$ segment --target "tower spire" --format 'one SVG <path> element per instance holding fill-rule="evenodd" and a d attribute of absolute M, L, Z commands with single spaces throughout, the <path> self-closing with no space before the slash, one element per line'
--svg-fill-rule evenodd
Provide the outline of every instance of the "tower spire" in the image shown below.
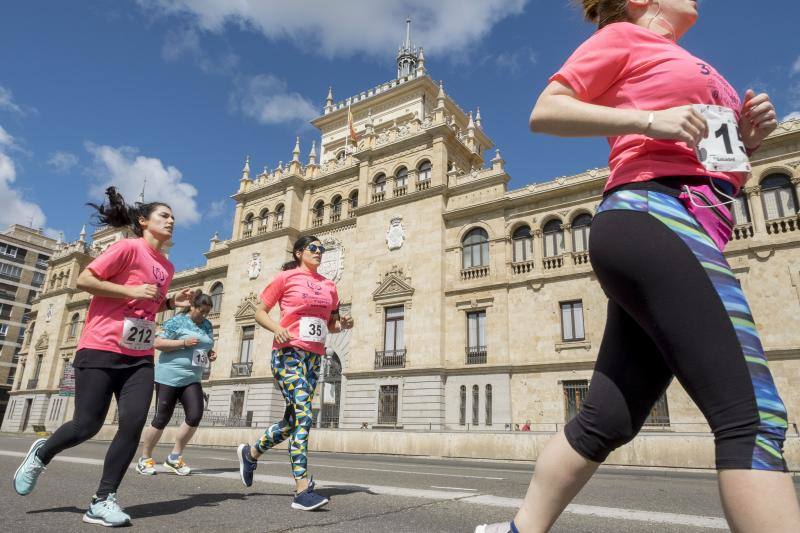
<path fill-rule="evenodd" d="M 413 47 L 411 40 L 411 18 L 406 18 L 406 33 L 405 40 L 401 45 L 398 52 L 397 61 L 397 79 L 408 77 L 415 77 L 417 73 L 418 55 L 417 49 Z"/>
<path fill-rule="evenodd" d="M 140 203 L 145 203 L 144 199 L 145 197 L 145 191 L 147 179 L 145 176 L 143 183 L 142 189 L 138 199 L 139 204 Z"/>

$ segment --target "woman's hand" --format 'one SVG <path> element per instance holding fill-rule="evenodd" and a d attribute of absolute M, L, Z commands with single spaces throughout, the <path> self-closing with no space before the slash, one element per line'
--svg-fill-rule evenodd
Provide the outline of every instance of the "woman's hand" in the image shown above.
<path fill-rule="evenodd" d="M 747 149 L 751 151 L 756 149 L 766 137 L 776 129 L 778 124 L 776 111 L 767 93 L 756 94 L 752 89 L 748 89 L 745 94 L 744 99 L 740 113 L 739 128 L 742 137 L 742 141 Z"/>
<path fill-rule="evenodd" d="M 642 133 L 650 138 L 675 140 L 684 142 L 691 147 L 695 147 L 708 133 L 708 126 L 705 118 L 690 105 L 686 105 L 653 112 L 653 119 L 652 124 L 647 125 Z"/>
<path fill-rule="evenodd" d="M 142 284 L 140 285 L 126 286 L 128 294 L 131 299 L 140 300 L 155 299 L 158 293 L 158 289 L 156 285 L 148 284 Z"/>
<path fill-rule="evenodd" d="M 196 346 L 199 342 L 199 339 L 195 337 L 190 337 L 183 339 L 184 347 L 188 348 Z"/>
<path fill-rule="evenodd" d="M 210 362 L 214 362 L 216 359 L 217 358 L 216 353 L 214 350 L 210 350 L 208 353 L 208 357 Z"/>
<path fill-rule="evenodd" d="M 351 329 L 354 325 L 354 320 L 349 316 L 344 316 L 340 318 L 340 328 L 343 330 Z"/>
<path fill-rule="evenodd" d="M 275 339 L 278 343 L 282 344 L 291 341 L 291 336 L 288 330 L 282 327 L 278 327 L 274 332 Z"/>
<path fill-rule="evenodd" d="M 192 301 L 196 292 L 195 290 L 186 288 L 188 289 L 183 289 L 173 295 L 174 305 L 177 309 L 178 307 L 185 308 L 190 307 Z"/>

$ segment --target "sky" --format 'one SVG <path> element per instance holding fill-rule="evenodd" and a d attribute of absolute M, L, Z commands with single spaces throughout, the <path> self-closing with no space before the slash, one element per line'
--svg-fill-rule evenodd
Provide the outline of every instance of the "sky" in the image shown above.
<path fill-rule="evenodd" d="M 531 134 L 526 123 L 537 96 L 572 51 L 595 30 L 569 0 L 296 0 L 291 2 L 267 0 L 85 0 L 78 2 L 28 0 L 5 3 L 0 14 L 0 228 L 16 222 L 42 228 L 47 234 L 74 241 L 91 213 L 84 203 L 101 201 L 104 188 L 113 183 L 131 201 L 136 199 L 147 177 L 146 198 L 170 202 L 178 221 L 170 257 L 178 270 L 202 264 L 212 234 L 230 238 L 236 188 L 247 153 L 254 172 L 290 160 L 296 136 L 300 136 L 303 161 L 318 133 L 308 122 L 320 114 L 330 85 L 336 102 L 394 78 L 396 50 L 405 35 L 405 19 L 411 16 L 413 44 L 424 47 L 427 71 L 463 109 L 481 108 L 484 130 L 501 150 L 513 189 L 607 165 L 608 148 L 604 139 L 564 139 Z M 750 87 L 770 94 L 781 118 L 800 116 L 800 41 L 796 38 L 800 4 L 795 0 L 701 0 L 699 21 L 680 42 L 689 51 L 713 65 L 742 93 Z"/>

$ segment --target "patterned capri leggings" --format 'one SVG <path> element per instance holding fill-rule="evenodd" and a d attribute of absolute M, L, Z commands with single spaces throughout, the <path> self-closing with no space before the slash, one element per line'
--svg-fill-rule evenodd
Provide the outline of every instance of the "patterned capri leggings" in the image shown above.
<path fill-rule="evenodd" d="M 717 469 L 787 470 L 782 448 L 787 428 L 787 414 L 776 389 L 748 303 L 723 254 L 678 199 L 658 191 L 618 190 L 605 197 L 593 222 L 590 248 L 591 262 L 599 282 L 609 299 L 606 327 L 586 400 L 581 411 L 565 428 L 566 438 L 575 450 L 590 461 L 603 462 L 612 450 L 631 440 L 639 432 L 653 406 L 675 376 L 705 416 L 715 436 Z"/>
<path fill-rule="evenodd" d="M 289 347 L 273 351 L 271 366 L 273 374 L 287 404 L 283 419 L 269 427 L 255 444 L 255 448 L 262 453 L 289 438 L 289 450 L 294 479 L 304 479 L 307 475 L 307 453 L 309 433 L 313 423 L 312 416 L 312 401 L 320 370 L 320 356 L 297 348 Z"/>

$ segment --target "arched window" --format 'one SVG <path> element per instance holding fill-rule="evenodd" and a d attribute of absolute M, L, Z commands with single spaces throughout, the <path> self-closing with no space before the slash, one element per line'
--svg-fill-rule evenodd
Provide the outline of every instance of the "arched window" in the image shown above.
<path fill-rule="evenodd" d="M 267 226 L 269 214 L 269 210 L 270 209 L 266 208 L 261 211 L 261 212 L 259 216 L 259 229 L 268 227 Z"/>
<path fill-rule="evenodd" d="M 732 212 L 735 226 L 749 223 L 751 221 L 748 203 L 744 192 L 742 190 L 735 198 L 732 207 Z"/>
<path fill-rule="evenodd" d="M 431 175 L 432 165 L 429 161 L 425 160 L 419 164 L 418 169 L 418 181 L 421 182 L 429 181 L 431 179 Z"/>
<path fill-rule="evenodd" d="M 72 339 L 76 337 L 78 328 L 79 322 L 80 317 L 78 313 L 75 313 L 71 318 L 68 331 L 68 338 Z"/>
<path fill-rule="evenodd" d="M 332 220 L 337 220 L 341 217 L 342 205 L 342 198 L 339 194 L 333 197 L 331 204 L 331 216 Z"/>
<path fill-rule="evenodd" d="M 489 249 L 488 234 L 483 228 L 474 228 L 467 233 L 462 242 L 462 263 L 464 269 L 489 265 Z"/>
<path fill-rule="evenodd" d="M 459 425 L 465 426 L 466 422 L 466 386 L 462 385 L 460 388 L 460 402 L 459 421 Z"/>
<path fill-rule="evenodd" d="M 359 191 L 355 190 L 350 193 L 349 197 L 350 209 L 356 209 L 358 206 L 358 192 Z"/>
<path fill-rule="evenodd" d="M 564 241 L 561 220 L 554 219 L 549 221 L 543 228 L 544 252 L 544 257 L 554 257 L 563 254 L 564 250 Z"/>
<path fill-rule="evenodd" d="M 324 203 L 321 199 L 314 204 L 313 211 L 313 216 L 316 221 L 322 221 L 324 214 Z"/>
<path fill-rule="evenodd" d="M 521 262 L 533 260 L 533 239 L 529 226 L 524 225 L 519 227 L 514 231 L 512 236 L 513 250 L 513 262 Z"/>
<path fill-rule="evenodd" d="M 340 150 L 336 155 L 336 160 L 338 161 L 342 161 L 346 158 L 346 154 L 345 150 Z"/>
<path fill-rule="evenodd" d="M 212 302 L 212 308 L 210 312 L 211 314 L 220 312 L 223 293 L 223 284 L 218 282 L 212 286 L 210 291 L 210 295 Z"/>
<path fill-rule="evenodd" d="M 472 424 L 475 426 L 479 425 L 479 385 L 474 385 L 472 389 Z"/>
<path fill-rule="evenodd" d="M 408 171 L 406 167 L 402 167 L 397 170 L 395 177 L 395 188 L 405 188 L 407 185 L 408 175 Z"/>
<path fill-rule="evenodd" d="M 245 216 L 244 223 L 244 236 L 247 237 L 252 234 L 254 217 L 253 213 L 249 213 Z"/>
<path fill-rule="evenodd" d="M 373 182 L 374 186 L 373 185 L 373 190 L 375 194 L 381 194 L 385 192 L 386 179 L 386 175 L 380 172 L 375 178 Z"/>
<path fill-rule="evenodd" d="M 762 180 L 761 185 L 763 202 L 766 219 L 771 220 L 793 216 L 797 211 L 797 203 L 791 182 L 788 176 L 781 174 L 771 174 Z"/>
<path fill-rule="evenodd" d="M 592 220 L 591 214 L 581 214 L 574 219 L 572 224 L 573 242 L 573 252 L 583 252 L 588 251 L 590 227 Z"/>
<path fill-rule="evenodd" d="M 492 426 L 492 385 L 488 384 L 485 387 L 485 426 Z"/>
<path fill-rule="evenodd" d="M 284 205 L 280 204 L 275 208 L 273 227 L 274 229 L 278 229 L 282 228 L 284 219 Z"/>

